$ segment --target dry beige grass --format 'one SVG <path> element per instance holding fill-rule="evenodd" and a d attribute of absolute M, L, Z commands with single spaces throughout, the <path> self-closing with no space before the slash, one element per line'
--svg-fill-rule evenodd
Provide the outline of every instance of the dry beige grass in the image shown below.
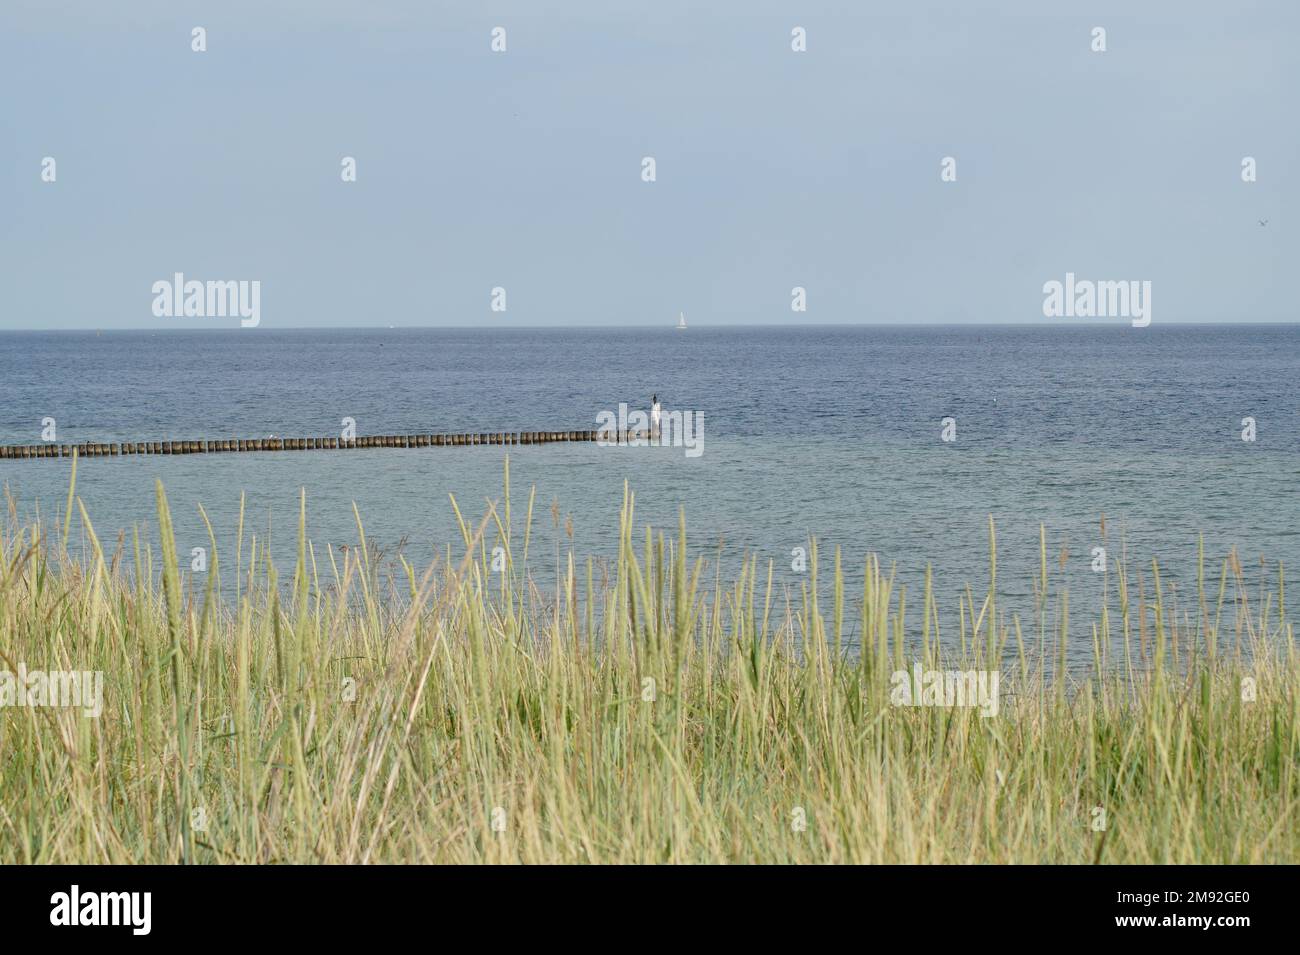
<path fill-rule="evenodd" d="M 106 553 L 74 496 L 75 464 L 67 518 L 49 539 L 40 527 L 10 525 L 0 538 L 0 666 L 103 671 L 105 712 L 96 720 L 66 708 L 0 708 L 0 862 L 137 862 L 1272 862 L 1300 860 L 1296 812 L 1300 734 L 1292 635 L 1279 598 L 1251 596 L 1231 561 L 1191 615 L 1165 611 L 1155 567 L 1140 595 L 1122 565 L 1111 571 L 1112 608 L 1091 626 L 1099 674 L 1071 684 L 1051 679 L 1066 617 L 1042 554 L 1038 620 L 1007 619 L 991 593 L 940 609 L 928 580 L 904 616 L 899 587 L 869 558 L 863 592 L 846 600 L 840 563 L 788 603 L 756 562 L 725 583 L 687 556 L 686 533 L 634 541 L 631 496 L 619 521 L 620 560 L 606 581 L 569 557 L 558 586 L 536 587 L 527 568 L 532 509 L 516 523 L 507 495 L 478 525 L 463 522 L 462 560 L 406 569 L 400 592 L 385 586 L 365 547 L 317 555 L 307 543 L 305 505 L 293 578 L 282 584 L 259 543 L 240 530 L 238 555 L 212 553 L 207 577 L 189 581 L 178 568 L 165 496 L 159 486 L 160 549 L 139 538 Z M 929 668 L 1005 668 L 999 715 L 983 719 L 975 709 L 890 705 L 890 675 L 917 657 Z M 74 517 L 90 558 L 68 555 Z M 499 544 L 509 553 L 506 573 L 492 573 L 490 551 Z M 861 653 L 837 653 L 848 632 L 863 635 Z M 946 662 L 937 651 L 939 624 L 952 649 Z"/>

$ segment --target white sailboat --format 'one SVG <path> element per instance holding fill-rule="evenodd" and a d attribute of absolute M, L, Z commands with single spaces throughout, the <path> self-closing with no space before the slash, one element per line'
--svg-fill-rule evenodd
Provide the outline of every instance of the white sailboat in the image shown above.
<path fill-rule="evenodd" d="M 685 330 L 687 327 L 684 317 L 684 313 L 679 312 L 679 320 L 676 326 L 677 330 Z"/>

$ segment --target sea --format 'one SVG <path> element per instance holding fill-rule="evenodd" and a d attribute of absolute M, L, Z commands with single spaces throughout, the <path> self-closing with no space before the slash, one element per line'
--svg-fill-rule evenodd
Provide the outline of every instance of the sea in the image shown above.
<path fill-rule="evenodd" d="M 306 490 L 309 535 L 321 566 L 330 548 L 357 546 L 357 512 L 375 553 L 421 565 L 464 548 L 451 498 L 472 522 L 501 500 L 508 456 L 515 533 L 521 535 L 529 493 L 536 495 L 528 564 L 544 584 L 568 555 L 607 563 L 616 553 L 624 488 L 634 494 L 638 544 L 647 525 L 673 535 L 683 513 L 692 553 L 707 558 L 710 584 L 754 557 L 793 601 L 809 577 L 799 558 L 816 538 L 824 582 L 837 548 L 854 599 L 868 554 L 875 554 L 916 606 L 928 567 L 941 618 L 953 633 L 968 585 L 978 601 L 990 584 L 990 518 L 996 530 L 997 584 L 1001 610 L 1032 616 L 1042 534 L 1047 543 L 1053 593 L 1068 590 L 1078 653 L 1091 652 L 1091 622 L 1118 559 L 1150 588 L 1157 567 L 1167 595 L 1193 610 L 1199 555 L 1215 587 L 1224 560 L 1235 550 L 1252 598 L 1284 579 L 1294 591 L 1300 560 L 1300 325 L 1131 326 L 1034 325 L 485 329 L 415 328 L 311 330 L 0 332 L 0 443 L 39 443 L 53 421 L 57 443 L 339 435 L 350 419 L 358 435 L 596 429 L 605 415 L 649 410 L 651 398 L 698 421 L 698 449 L 567 444 L 87 458 L 79 462 L 76 487 L 100 541 L 112 550 L 135 530 L 156 543 L 155 480 L 167 488 L 181 554 L 209 545 L 200 505 L 212 523 L 223 562 L 233 554 L 242 495 L 248 535 L 267 541 L 284 576 L 293 571 L 300 490 Z M 0 460 L 0 480 L 17 520 L 57 521 L 68 490 L 69 460 Z"/>

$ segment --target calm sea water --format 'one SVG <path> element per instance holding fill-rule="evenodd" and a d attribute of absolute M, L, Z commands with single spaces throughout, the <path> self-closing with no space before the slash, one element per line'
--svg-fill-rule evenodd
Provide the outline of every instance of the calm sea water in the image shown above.
<path fill-rule="evenodd" d="M 946 327 L 438 330 L 0 333 L 0 442 L 34 443 L 44 417 L 56 418 L 59 442 L 336 435 L 343 417 L 355 418 L 359 434 L 594 428 L 599 411 L 647 407 L 653 391 L 667 408 L 703 412 L 705 453 L 570 445 L 91 459 L 80 462 L 77 488 L 103 541 L 136 524 L 154 533 L 153 482 L 161 477 L 172 501 L 181 551 L 207 542 L 196 505 L 205 506 L 227 551 L 232 548 L 241 491 L 254 527 L 269 531 L 279 560 L 292 565 L 298 488 L 307 488 L 310 534 L 317 545 L 355 543 L 354 501 L 372 541 L 419 561 L 460 541 L 447 495 L 472 515 L 501 494 L 503 457 L 509 452 L 517 515 L 535 485 L 539 512 L 533 553 L 541 565 L 554 562 L 551 504 L 572 521 L 577 554 L 611 555 L 624 481 L 636 492 L 639 519 L 672 529 L 683 506 L 693 541 L 731 568 L 747 553 L 776 560 L 777 579 L 797 586 L 790 551 L 816 534 L 827 554 L 838 544 L 850 569 L 875 551 L 915 590 L 927 563 L 933 565 L 942 610 L 952 610 L 964 584 L 987 585 L 989 514 L 998 524 L 1000 586 L 1013 606 L 1027 607 L 1041 524 L 1074 606 L 1083 610 L 1101 590 L 1089 550 L 1104 542 L 1135 564 L 1157 558 L 1173 584 L 1193 580 L 1198 534 L 1214 567 L 1235 546 L 1252 579 L 1300 566 L 1296 485 L 1300 472 L 1300 326 Z M 67 493 L 67 461 L 0 461 L 0 478 L 24 514 L 54 515 Z M 1242 418 L 1257 421 L 1258 440 L 1241 440 Z M 944 417 L 956 420 L 956 441 L 940 440 Z"/>

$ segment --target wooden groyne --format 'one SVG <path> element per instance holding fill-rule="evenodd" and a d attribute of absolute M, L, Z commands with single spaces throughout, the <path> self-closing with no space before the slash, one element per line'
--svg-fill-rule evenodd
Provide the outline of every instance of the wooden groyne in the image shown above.
<path fill-rule="evenodd" d="M 165 455 L 391 448 L 413 448 L 481 445 L 531 445 L 570 442 L 593 442 L 607 438 L 604 432 L 593 430 L 574 431 L 545 431 L 376 435 L 347 439 L 335 437 L 294 437 L 251 439 L 191 440 L 61 444 L 52 442 L 30 445 L 0 445 L 0 460 L 71 457 L 75 451 L 78 457 L 160 454 Z M 616 434 L 611 444 L 630 445 L 645 438 L 645 431 L 624 431 Z"/>

